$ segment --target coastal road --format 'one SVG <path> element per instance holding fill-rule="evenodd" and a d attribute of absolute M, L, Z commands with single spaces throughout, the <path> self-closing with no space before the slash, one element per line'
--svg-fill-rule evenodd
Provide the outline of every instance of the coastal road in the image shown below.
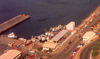
<path fill-rule="evenodd" d="M 80 59 L 89 59 L 89 55 L 91 50 L 91 48 L 96 42 L 100 41 L 99 38 L 97 39 L 93 42 L 92 42 L 88 45 L 82 50 L 80 55 Z"/>
<path fill-rule="evenodd" d="M 96 22 L 93 21 L 93 22 L 91 22 L 87 24 L 87 27 L 85 27 L 86 24 L 82 27 L 84 29 L 81 32 L 78 32 L 74 35 L 74 38 L 72 37 L 70 38 L 71 41 L 73 42 L 69 45 L 69 49 L 66 48 L 61 52 L 57 54 L 53 55 L 52 59 L 69 59 L 70 56 L 74 49 L 77 47 L 77 45 L 79 45 L 82 40 L 82 37 L 79 38 L 79 36 L 76 35 L 80 35 L 80 33 L 82 33 L 82 35 L 81 36 L 83 36 L 84 33 L 85 33 L 86 31 L 88 31 L 89 28 L 89 29 L 91 24 L 95 24 Z M 65 46 L 68 46 L 68 44 L 66 44 Z M 73 38 L 71 39 L 71 38 Z M 86 22 L 87 23 L 87 22 Z"/>
<path fill-rule="evenodd" d="M 76 59 L 89 59 L 89 53 L 90 53 L 92 45 L 93 46 L 97 41 L 100 41 L 100 40 L 96 40 L 92 42 L 83 49 L 80 54 L 78 54 L 78 57 L 76 57 Z M 89 23 L 87 22 L 86 25 L 88 25 L 86 28 L 85 27 L 83 27 L 83 30 L 88 31 L 90 29 L 91 25 L 93 25 L 96 24 L 98 22 L 98 19 L 100 21 L 100 14 L 96 14 L 96 16 L 92 19 L 93 20 L 92 22 L 91 21 Z M 86 33 L 84 31 L 81 31 L 82 33 Z M 79 55 L 80 55 L 80 56 Z M 79 58 L 78 58 L 79 57 Z"/>

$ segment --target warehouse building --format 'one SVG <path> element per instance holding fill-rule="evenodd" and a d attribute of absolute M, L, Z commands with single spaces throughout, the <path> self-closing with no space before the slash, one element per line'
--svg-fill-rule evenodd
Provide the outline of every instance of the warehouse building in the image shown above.
<path fill-rule="evenodd" d="M 86 43 L 93 39 L 96 35 L 96 33 L 92 31 L 89 31 L 85 33 L 82 38 L 83 38 L 83 42 Z"/>

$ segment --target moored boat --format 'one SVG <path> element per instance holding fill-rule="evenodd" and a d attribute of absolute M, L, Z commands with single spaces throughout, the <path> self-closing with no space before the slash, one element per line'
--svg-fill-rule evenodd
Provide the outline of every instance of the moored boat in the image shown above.
<path fill-rule="evenodd" d="M 12 32 L 8 34 L 8 38 L 17 38 L 17 37 L 14 32 Z"/>

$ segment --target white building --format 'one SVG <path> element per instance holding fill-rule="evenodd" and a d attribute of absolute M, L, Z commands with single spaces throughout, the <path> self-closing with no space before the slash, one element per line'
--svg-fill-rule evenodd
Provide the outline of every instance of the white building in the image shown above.
<path fill-rule="evenodd" d="M 83 38 L 83 42 L 86 43 L 88 42 L 96 36 L 96 33 L 92 31 L 89 31 L 85 33 L 82 38 Z"/>
<path fill-rule="evenodd" d="M 72 21 L 66 25 L 66 29 L 70 31 L 73 31 L 75 28 L 75 23 L 76 22 Z"/>
<path fill-rule="evenodd" d="M 55 42 L 57 42 L 69 31 L 67 30 L 61 30 L 58 34 L 51 39 L 52 40 Z"/>

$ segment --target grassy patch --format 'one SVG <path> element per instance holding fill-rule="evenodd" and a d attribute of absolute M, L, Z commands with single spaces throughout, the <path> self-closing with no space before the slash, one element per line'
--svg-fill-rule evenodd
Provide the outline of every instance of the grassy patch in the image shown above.
<path fill-rule="evenodd" d="M 92 47 L 93 51 L 98 50 L 100 48 L 96 45 Z"/>
<path fill-rule="evenodd" d="M 100 45 L 100 42 L 98 42 L 92 47 L 93 51 L 92 56 L 94 57 L 98 55 L 99 54 L 98 50 Z"/>
<path fill-rule="evenodd" d="M 99 53 L 96 49 L 94 52 L 93 50 L 92 56 L 94 57 L 98 55 Z"/>
<path fill-rule="evenodd" d="M 44 48 L 42 47 L 37 48 L 38 51 L 40 51 Z"/>

